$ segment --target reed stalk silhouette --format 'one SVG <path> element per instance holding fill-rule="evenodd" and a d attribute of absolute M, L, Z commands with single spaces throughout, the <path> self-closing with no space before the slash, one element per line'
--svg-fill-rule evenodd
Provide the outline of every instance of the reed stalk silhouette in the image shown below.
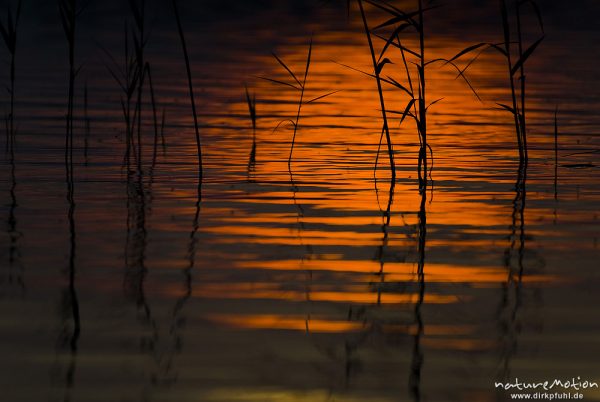
<path fill-rule="evenodd" d="M 528 59 L 534 52 L 544 38 L 544 31 L 542 18 L 539 8 L 534 0 L 515 0 L 514 3 L 516 23 L 517 39 L 516 37 L 517 50 L 516 54 L 517 58 L 515 63 L 513 52 L 510 45 L 514 43 L 511 34 L 511 23 L 508 6 L 506 0 L 500 0 L 500 8 L 502 20 L 503 36 L 503 48 L 496 47 L 503 55 L 506 59 L 509 85 L 510 87 L 511 105 L 502 104 L 498 103 L 499 106 L 508 111 L 513 115 L 519 153 L 519 164 L 520 168 L 526 168 L 528 161 L 528 150 L 526 120 L 526 87 L 525 64 Z M 536 14 L 542 35 L 525 50 L 522 30 L 521 12 L 521 8 L 526 5 L 530 5 Z M 514 81 L 518 79 L 520 86 Z"/>
<path fill-rule="evenodd" d="M 82 11 L 77 4 L 77 0 L 58 0 L 61 20 L 68 46 L 69 74 L 69 84 L 67 108 L 65 143 L 65 161 L 67 192 L 67 199 L 69 206 L 67 215 L 69 224 L 69 247 L 68 270 L 68 286 L 65 292 L 66 306 L 72 322 L 72 329 L 65 340 L 68 341 L 71 354 L 71 364 L 67 376 L 68 387 L 72 386 L 75 369 L 75 362 L 81 330 L 81 324 L 79 303 L 76 285 L 76 256 L 77 240 L 75 216 L 76 209 L 73 158 L 73 120 L 75 80 L 80 68 L 75 68 L 75 55 L 76 21 Z"/>
<path fill-rule="evenodd" d="M 289 120 L 285 120 L 293 124 L 294 128 L 288 160 L 288 168 L 291 173 L 291 163 L 295 142 L 296 134 L 297 134 L 304 97 L 307 79 L 311 60 L 312 50 L 312 38 L 311 38 L 307 55 L 305 73 L 301 82 L 288 66 L 273 52 L 274 57 L 279 63 L 289 74 L 295 82 L 291 84 L 289 83 L 277 80 L 261 77 L 260 78 L 279 84 L 291 87 L 298 91 L 300 93 L 295 121 Z"/>
<path fill-rule="evenodd" d="M 255 165 L 256 161 L 256 121 L 257 117 L 256 112 L 256 99 L 255 94 L 251 96 L 246 85 L 245 90 L 246 99 L 252 124 L 253 136 L 252 148 L 251 151 L 248 165 L 249 169 Z"/>
<path fill-rule="evenodd" d="M 382 130 L 382 135 L 385 133 L 387 143 L 389 160 L 392 177 L 391 178 L 392 183 L 395 183 L 396 176 L 394 156 L 393 148 L 387 117 L 382 85 L 382 80 L 380 76 L 382 70 L 386 63 L 390 63 L 389 59 L 384 59 L 378 62 L 375 55 L 375 52 L 371 36 L 371 32 L 369 28 L 362 0 L 357 0 L 359 7 L 364 27 L 365 33 L 367 38 L 374 71 L 374 75 L 377 85 L 383 123 Z M 378 149 L 377 159 L 379 155 L 379 151 Z"/>
<path fill-rule="evenodd" d="M 129 138 L 128 145 L 133 149 L 136 160 L 136 175 L 128 168 L 127 179 L 127 229 L 125 251 L 125 268 L 124 287 L 125 293 L 136 305 L 141 323 L 150 330 L 150 334 L 141 336 L 142 350 L 149 350 L 155 358 L 158 327 L 146 294 L 146 282 L 148 273 L 147 262 L 148 234 L 147 221 L 152 209 L 152 189 L 157 152 L 158 124 L 155 95 L 150 65 L 143 57 L 147 40 L 145 29 L 145 1 L 130 0 L 129 3 L 134 20 L 134 29 L 129 33 L 125 28 L 126 42 L 125 68 L 121 87 L 127 100 L 126 106 L 122 100 Z M 146 191 L 144 180 L 142 136 L 142 96 L 147 77 L 153 113 L 154 141 L 151 166 L 149 172 L 149 183 Z M 133 42 L 133 53 L 129 56 L 127 38 L 130 34 Z M 133 113 L 131 111 L 133 95 L 136 95 Z"/>
<path fill-rule="evenodd" d="M 146 68 L 146 64 L 144 58 L 144 54 L 147 41 L 145 29 L 145 12 L 146 0 L 129 0 L 130 8 L 133 16 L 135 28 L 131 31 L 133 42 L 133 46 L 135 57 L 136 68 L 140 73 L 140 78 L 137 82 L 137 98 L 134 115 L 136 116 L 137 140 L 137 168 L 138 174 L 142 174 L 142 138 L 141 134 L 142 130 L 142 97 Z"/>
<path fill-rule="evenodd" d="M 111 64 L 106 66 L 110 74 L 119 86 L 122 92 L 121 99 L 121 107 L 125 124 L 126 143 L 124 159 L 124 163 L 127 167 L 128 173 L 130 168 L 134 129 L 135 123 L 134 114 L 132 114 L 132 103 L 133 97 L 138 86 L 142 79 L 142 72 L 139 67 L 134 50 L 130 48 L 128 23 L 124 23 L 124 62 L 122 66 L 119 64 L 109 51 L 101 47 L 105 54 L 109 57 Z"/>
<path fill-rule="evenodd" d="M 145 74 L 148 78 L 149 91 L 150 91 L 153 120 L 154 134 L 153 145 L 153 149 L 151 169 L 151 175 L 153 174 L 157 161 L 159 134 L 162 139 L 162 143 L 164 148 L 164 109 L 163 112 L 162 119 L 162 123 L 159 130 L 156 100 L 150 65 L 147 61 L 144 70 Z"/>
<path fill-rule="evenodd" d="M 177 0 L 171 0 L 171 3 L 175 17 L 180 41 L 182 48 L 186 69 L 189 93 L 193 117 L 198 159 L 198 177 L 199 181 L 198 186 L 200 187 L 202 181 L 203 175 L 202 150 L 200 133 L 199 132 L 198 120 L 196 108 L 190 62 L 184 33 L 177 3 Z"/>
<path fill-rule="evenodd" d="M 558 106 L 556 106 L 554 114 L 554 155 L 555 159 L 554 170 L 554 199 L 557 200 L 558 198 L 558 146 L 559 148 L 558 139 Z"/>
<path fill-rule="evenodd" d="M 22 2 L 19 0 L 17 6 L 14 16 L 9 5 L 6 12 L 7 18 L 6 25 L 0 20 L 0 33 L 7 49 L 10 55 L 10 83 L 7 88 L 10 98 L 9 110 L 5 118 L 6 142 L 6 150 L 9 158 L 11 183 L 10 188 L 10 202 L 8 222 L 8 232 L 9 240 L 8 251 L 9 275 L 9 282 L 15 281 L 24 292 L 25 287 L 20 259 L 20 252 L 18 241 L 21 235 L 17 228 L 16 210 L 18 205 L 17 201 L 16 192 L 17 183 L 16 176 L 15 145 L 14 114 L 15 92 L 15 84 L 17 37 L 17 33 L 21 12 L 21 6 Z M 20 272 L 17 272 L 13 279 L 13 269 L 16 265 L 21 266 Z"/>
<path fill-rule="evenodd" d="M 10 55 L 10 85 L 7 89 L 10 96 L 10 101 L 9 112 L 5 119 L 6 129 L 6 149 L 9 150 L 13 149 L 15 141 L 14 134 L 14 114 L 15 92 L 16 53 L 17 47 L 17 33 L 21 12 L 22 1 L 19 0 L 17 4 L 15 15 L 13 15 L 9 4 L 7 11 L 7 21 L 6 25 L 0 20 L 0 33 Z"/>
<path fill-rule="evenodd" d="M 311 63 L 313 41 L 311 37 L 308 49 L 302 82 L 297 76 L 284 62 L 281 58 L 274 53 L 272 54 L 279 64 L 283 67 L 293 80 L 291 83 L 286 81 L 277 80 L 265 77 L 258 77 L 264 80 L 280 85 L 290 87 L 297 91 L 299 94 L 297 109 L 295 120 L 288 119 L 282 121 L 276 126 L 275 131 L 283 123 L 287 122 L 291 123 L 294 128 L 288 160 L 288 169 L 291 174 L 291 164 L 296 136 L 299 128 L 302 106 L 322 99 L 338 92 L 339 91 L 333 91 L 323 95 L 321 95 L 307 101 L 304 100 L 309 70 Z"/>
<path fill-rule="evenodd" d="M 75 39 L 76 21 L 81 10 L 78 10 L 76 0 L 59 0 L 59 7 L 62 24 L 67 42 L 68 46 L 69 76 L 68 105 L 67 104 L 66 127 L 65 154 L 66 162 L 72 164 L 73 132 L 74 89 L 75 84 L 75 80 L 79 70 L 75 66 Z"/>
<path fill-rule="evenodd" d="M 128 0 L 135 26 L 129 31 L 127 20 L 125 23 L 124 32 L 125 58 L 122 68 L 108 50 L 101 48 L 108 56 L 112 64 L 106 66 L 110 73 L 122 90 L 121 105 L 126 127 L 126 150 L 124 159 L 129 173 L 130 168 L 132 149 L 136 162 L 136 170 L 140 176 L 143 172 L 142 112 L 142 97 L 146 76 L 148 76 L 153 116 L 156 145 L 158 126 L 156 111 L 156 103 L 149 64 L 145 59 L 145 49 L 148 40 L 146 32 L 145 14 L 146 6 L 146 0 Z M 154 146 L 152 164 L 153 168 L 155 163 L 156 147 Z M 138 93 L 134 104 L 133 97 Z M 132 43 L 130 48 L 130 35 Z"/>
<path fill-rule="evenodd" d="M 86 166 L 88 165 L 89 139 L 91 127 L 91 120 L 88 113 L 88 84 L 86 80 L 84 87 L 84 127 L 85 131 L 84 142 L 84 162 Z"/>

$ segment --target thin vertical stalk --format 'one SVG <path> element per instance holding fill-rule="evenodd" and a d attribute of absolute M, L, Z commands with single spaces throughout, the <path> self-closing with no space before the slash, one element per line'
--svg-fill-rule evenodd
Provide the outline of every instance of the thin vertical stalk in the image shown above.
<path fill-rule="evenodd" d="M 6 130 L 6 150 L 8 151 L 15 146 L 14 120 L 14 116 L 16 69 L 16 50 L 18 26 L 20 17 L 22 1 L 19 0 L 17 4 L 17 9 L 14 18 L 9 5 L 7 12 L 7 25 L 0 21 L 0 34 L 10 54 L 10 70 L 9 74 L 10 80 L 10 86 L 7 88 L 10 95 L 10 108 L 5 120 Z"/>
<path fill-rule="evenodd" d="M 194 123 L 195 134 L 198 158 L 198 171 L 199 181 L 201 181 L 203 176 L 202 149 L 201 151 L 201 140 L 199 132 L 197 115 L 194 94 L 190 63 L 185 38 L 177 5 L 177 0 L 173 0 L 171 1 L 175 16 L 180 40 L 182 46 L 188 82 L 188 86 L 191 104 Z"/>
<path fill-rule="evenodd" d="M 519 119 L 522 139 L 523 153 L 525 160 L 526 164 L 528 160 L 527 134 L 526 127 L 526 112 L 525 99 L 526 93 L 525 89 L 526 81 L 525 83 L 524 63 L 521 63 L 519 68 L 520 74 L 520 110 Z M 519 0 L 515 1 L 516 11 L 517 28 L 518 46 L 519 60 L 521 60 L 523 56 L 523 42 L 521 30 L 521 21 Z"/>
<path fill-rule="evenodd" d="M 89 164 L 88 163 L 89 139 L 90 131 L 90 119 L 88 113 L 88 85 L 86 80 L 84 88 L 84 122 L 85 126 L 84 149 L 84 157 L 85 165 Z"/>
<path fill-rule="evenodd" d="M 300 115 L 304 97 L 306 83 L 309 69 L 312 51 L 312 37 L 310 42 L 309 47 L 305 72 L 303 82 L 301 87 L 301 91 L 296 118 L 294 126 L 294 130 L 292 139 L 288 161 L 288 167 L 291 175 L 291 162 L 295 141 L 296 136 L 299 123 Z"/>
<path fill-rule="evenodd" d="M 419 166 L 419 171 L 420 190 L 424 191 L 427 185 L 427 176 L 428 172 L 427 159 L 427 145 L 426 93 L 425 64 L 425 49 L 424 26 L 423 9 L 422 0 L 419 0 L 418 4 L 419 22 L 419 41 L 420 47 L 419 88 L 419 117 L 418 128 L 421 139 L 421 147 L 419 153 L 419 165 L 421 165 L 422 160 L 422 172 Z"/>
<path fill-rule="evenodd" d="M 65 151 L 65 163 L 67 190 L 68 211 L 67 215 L 69 224 L 69 248 L 68 271 L 68 287 L 67 291 L 73 326 L 69 339 L 69 344 L 71 355 L 71 363 L 67 375 L 67 384 L 71 389 L 75 373 L 75 362 L 81 330 L 80 310 L 76 286 L 76 251 L 77 241 L 75 215 L 76 210 L 74 176 L 73 155 L 73 134 L 74 94 L 75 80 L 77 73 L 75 66 L 75 44 L 76 20 L 79 13 L 76 0 L 59 0 L 59 8 L 65 35 L 68 43 L 69 79 L 68 102 L 66 120 Z"/>
<path fill-rule="evenodd" d="M 156 102 L 153 83 L 151 73 L 150 65 L 146 62 L 145 66 L 145 70 L 148 77 L 149 87 L 151 99 L 153 116 L 154 130 L 153 154 L 152 161 L 152 169 L 153 171 L 155 166 L 157 157 L 158 135 L 159 135 L 158 130 L 158 123 L 156 106 Z"/>
<path fill-rule="evenodd" d="M 554 175 L 554 199 L 557 200 L 558 198 L 558 186 L 557 188 L 558 182 L 558 123 L 557 118 L 558 110 L 558 106 L 556 106 L 554 114 L 554 154 L 555 158 Z"/>
<path fill-rule="evenodd" d="M 250 171 L 253 170 L 256 160 L 256 99 L 255 95 L 251 96 L 246 85 L 245 90 L 246 99 L 251 120 L 252 124 L 252 146 L 249 158 L 248 167 L 248 175 L 250 175 Z"/>
<path fill-rule="evenodd" d="M 9 123 L 10 147 L 13 148 L 15 140 L 14 139 L 14 105 L 15 93 L 14 95 L 15 89 L 15 53 L 13 52 L 11 57 L 10 74 L 10 80 L 11 84 L 10 93 L 10 106 Z"/>
<path fill-rule="evenodd" d="M 512 71 L 512 61 L 510 49 L 510 29 L 508 17 L 508 12 L 506 2 L 505 0 L 500 0 L 501 12 L 503 25 L 504 41 L 506 56 L 508 67 L 508 71 L 513 109 L 512 113 L 513 113 L 518 145 L 519 151 L 520 165 L 523 164 L 525 157 L 523 150 L 523 146 L 520 121 L 519 120 L 519 110 L 517 102 L 516 91 Z"/>
<path fill-rule="evenodd" d="M 137 1 L 131 0 L 131 6 L 136 22 L 139 38 L 134 35 L 134 40 L 136 63 L 136 68 L 140 75 L 137 88 L 137 99 L 135 113 L 137 116 L 137 166 L 138 174 L 142 174 L 142 141 L 141 136 L 142 114 L 142 97 L 144 82 L 144 74 L 145 70 L 144 53 L 146 41 L 145 34 L 145 0 L 142 0 L 138 9 Z"/>
<path fill-rule="evenodd" d="M 387 119 L 386 110 L 381 81 L 377 60 L 375 54 L 370 32 L 367 21 L 362 2 L 362 0 L 357 0 L 361 14 L 365 32 L 367 38 L 372 60 L 377 86 L 381 110 L 383 122 L 383 129 L 385 133 L 388 147 L 388 153 L 392 178 L 391 178 L 394 183 L 396 178 L 395 166 L 393 148 Z"/>

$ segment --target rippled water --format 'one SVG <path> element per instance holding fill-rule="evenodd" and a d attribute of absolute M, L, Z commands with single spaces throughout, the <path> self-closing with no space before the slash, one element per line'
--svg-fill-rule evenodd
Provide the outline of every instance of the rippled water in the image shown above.
<path fill-rule="evenodd" d="M 530 153 L 525 192 L 516 192 L 518 157 L 510 116 L 496 109 L 496 102 L 508 102 L 502 61 L 491 53 L 483 55 L 468 72 L 483 101 L 479 102 L 451 70 L 435 67 L 430 70 L 430 99 L 445 98 L 430 109 L 430 138 L 434 159 L 431 187 L 420 195 L 416 175 L 418 139 L 414 125 L 391 123 L 399 177 L 391 192 L 387 156 L 382 153 L 375 181 L 373 169 L 381 127 L 375 81 L 343 65 L 369 71 L 369 53 L 355 6 L 348 17 L 344 3 L 232 2 L 224 6 L 181 1 L 197 94 L 206 169 L 200 199 L 197 190 L 197 157 L 183 61 L 170 8 L 150 2 L 148 13 L 151 28 L 146 57 L 151 64 L 160 113 L 165 110 L 165 147 L 158 143 L 156 165 L 152 164 L 154 134 L 149 99 L 144 103 L 143 176 L 127 175 L 123 165 L 125 138 L 118 86 L 106 69 L 110 53 L 120 62 L 123 56 L 123 21 L 129 14 L 127 4 L 91 2 L 81 16 L 77 57 L 82 66 L 77 82 L 74 181 L 74 205 L 69 203 L 64 161 L 64 120 L 68 80 L 66 50 L 55 5 L 36 1 L 24 7 L 18 53 L 16 118 L 18 129 L 15 159 L 2 152 L 1 197 L 3 221 L 0 282 L 1 384 L 6 401 L 496 401 L 509 399 L 507 392 L 494 390 L 494 381 L 517 378 L 536 380 L 578 377 L 599 381 L 598 250 L 600 183 L 597 175 L 600 123 L 598 116 L 597 44 L 600 32 L 591 17 L 599 6 L 591 1 L 570 7 L 554 1 L 542 2 L 547 38 L 528 66 Z M 495 1 L 480 7 L 461 0 L 431 13 L 428 55 L 449 58 L 470 43 L 502 40 Z M 306 99 L 333 91 L 339 92 L 303 107 L 290 174 L 287 161 L 293 129 L 281 120 L 295 118 L 297 92 L 258 78 L 286 79 L 286 73 L 269 52 L 277 52 L 295 72 L 303 70 L 311 34 L 314 42 Z M 250 163 L 253 133 L 243 85 L 257 98 L 256 162 Z M 558 105 L 559 161 L 555 178 L 554 149 L 554 110 Z M 400 111 L 406 102 L 400 93 L 385 92 L 389 106 Z M 586 400 L 600 400 L 598 389 L 585 391 Z M 88 86 L 88 107 L 84 108 L 84 83 Z M 398 58 L 389 70 L 402 68 Z"/>

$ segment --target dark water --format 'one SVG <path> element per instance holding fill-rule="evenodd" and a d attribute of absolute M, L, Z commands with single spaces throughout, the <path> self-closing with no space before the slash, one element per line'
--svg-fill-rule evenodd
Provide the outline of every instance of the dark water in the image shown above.
<path fill-rule="evenodd" d="M 510 393 L 494 389 L 494 381 L 536 381 L 578 378 L 600 381 L 598 235 L 600 118 L 597 44 L 600 39 L 596 2 L 540 2 L 547 37 L 528 64 L 530 159 L 525 192 L 516 192 L 518 157 L 510 115 L 496 109 L 496 102 L 509 103 L 503 63 L 492 53 L 482 55 L 468 72 L 483 101 L 479 102 L 451 70 L 435 67 L 430 70 L 430 99 L 445 98 L 430 109 L 430 141 L 434 155 L 433 182 L 424 195 L 419 194 L 416 171 L 418 139 L 414 125 L 392 121 L 398 180 L 392 192 L 384 153 L 374 181 L 373 168 L 381 127 L 375 81 L 340 64 L 369 71 L 369 54 L 355 4 L 347 15 L 346 2 L 180 2 L 196 90 L 205 167 L 201 198 L 197 190 L 197 155 L 184 65 L 172 11 L 164 2 L 149 2 L 147 60 L 151 64 L 159 114 L 165 113 L 164 148 L 159 140 L 154 159 L 154 130 L 149 95 L 144 93 L 142 143 L 143 174 L 128 174 L 123 166 L 125 131 L 118 85 L 106 68 L 113 56 L 121 64 L 124 55 L 123 22 L 132 17 L 126 2 L 90 1 L 79 19 L 76 58 L 82 68 L 76 80 L 73 184 L 66 181 L 64 155 L 65 118 L 68 82 L 67 48 L 54 2 L 25 2 L 19 29 L 15 121 L 17 128 L 15 154 L 2 151 L 0 185 L 2 220 L 0 290 L 0 382 L 5 401 L 504 401 Z M 428 31 L 429 57 L 450 57 L 471 43 L 502 40 L 497 3 L 460 0 L 430 13 Z M 314 42 L 306 99 L 333 91 L 341 91 L 303 107 L 290 174 L 286 165 L 293 129 L 280 121 L 296 117 L 297 92 L 257 78 L 288 79 L 270 52 L 275 51 L 295 71 L 303 71 L 311 34 Z M 257 96 L 256 161 L 249 164 L 253 133 L 243 85 Z M 390 106 L 401 110 L 406 101 L 400 92 L 385 91 Z M 558 105 L 559 159 L 555 177 L 554 110 Z M 598 388 L 584 391 L 585 400 L 600 400 Z M 528 15 L 528 31 L 537 32 L 535 16 Z M 1 71 L 2 82 L 8 81 L 8 66 Z M 390 69 L 402 68 L 398 57 Z"/>

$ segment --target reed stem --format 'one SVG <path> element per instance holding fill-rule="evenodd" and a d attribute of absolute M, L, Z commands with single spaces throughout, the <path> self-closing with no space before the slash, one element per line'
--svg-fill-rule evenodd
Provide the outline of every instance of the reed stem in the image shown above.
<path fill-rule="evenodd" d="M 419 166 L 422 162 L 422 172 L 420 167 L 419 170 L 419 181 L 421 191 L 425 191 L 427 184 L 428 167 L 427 164 L 427 115 L 426 102 L 425 53 L 424 22 L 422 0 L 418 0 L 419 29 L 419 33 L 420 55 L 419 60 L 420 64 L 419 73 L 419 117 L 418 128 L 421 139 L 421 147 L 419 153 Z"/>
<path fill-rule="evenodd" d="M 526 111 L 525 98 L 526 94 L 525 87 L 526 81 L 525 83 L 524 63 L 521 63 L 519 68 L 520 72 L 520 110 L 519 120 L 520 124 L 523 149 L 523 153 L 525 160 L 526 164 L 528 160 L 527 131 L 526 128 Z M 521 17 L 519 0 L 515 1 L 517 26 L 518 48 L 519 59 L 523 59 L 523 44 L 521 22 Z"/>
<path fill-rule="evenodd" d="M 294 130 L 292 139 L 288 161 L 288 167 L 291 175 L 291 162 L 295 141 L 296 136 L 300 117 L 301 109 L 303 102 L 306 84 L 310 63 L 312 51 L 312 38 L 311 40 L 308 53 L 305 73 L 302 85 L 301 86 L 301 92 L 299 101 L 298 106 L 296 118 L 294 126 Z"/>
<path fill-rule="evenodd" d="M 188 82 L 188 87 L 194 123 L 195 134 L 198 158 L 198 171 L 199 181 L 201 181 L 203 177 L 202 148 L 201 150 L 201 138 L 199 133 L 198 122 L 193 86 L 189 57 L 187 49 L 186 42 L 178 9 L 177 0 L 173 0 L 171 1 L 175 16 L 180 40 L 182 46 Z"/>
<path fill-rule="evenodd" d="M 371 36 L 362 2 L 362 0 L 357 0 L 361 14 L 365 32 L 367 38 L 377 85 L 383 123 L 383 127 L 386 137 L 391 173 L 391 179 L 395 184 L 396 175 L 393 148 L 388 123 L 384 98 L 379 69 L 372 41 Z"/>
<path fill-rule="evenodd" d="M 510 30 L 506 0 L 500 0 L 501 12 L 503 25 L 504 41 L 507 63 L 513 111 L 514 121 L 516 133 L 519 152 L 519 163 L 521 167 L 524 163 L 525 157 L 523 149 L 523 145 L 520 120 L 519 117 L 519 111 L 514 80 L 512 72 L 513 67 L 510 46 Z"/>

